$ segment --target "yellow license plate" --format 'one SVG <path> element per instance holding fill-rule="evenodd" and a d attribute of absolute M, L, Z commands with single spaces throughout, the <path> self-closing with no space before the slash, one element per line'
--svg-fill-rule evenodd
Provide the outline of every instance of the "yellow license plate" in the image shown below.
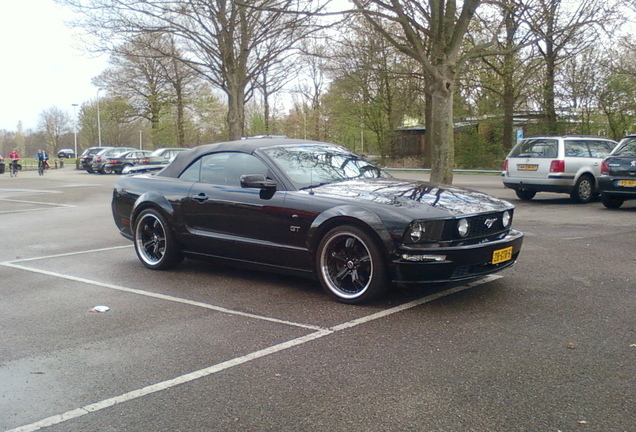
<path fill-rule="evenodd" d="M 636 180 L 619 180 L 617 183 L 618 186 L 631 187 L 636 187 Z"/>
<path fill-rule="evenodd" d="M 518 170 L 521 171 L 537 171 L 538 169 L 538 165 L 536 164 L 519 164 L 521 165 L 517 165 Z"/>
<path fill-rule="evenodd" d="M 492 259 L 491 263 L 496 264 L 504 262 L 512 259 L 512 257 L 513 247 L 508 247 L 506 248 L 493 251 Z"/>

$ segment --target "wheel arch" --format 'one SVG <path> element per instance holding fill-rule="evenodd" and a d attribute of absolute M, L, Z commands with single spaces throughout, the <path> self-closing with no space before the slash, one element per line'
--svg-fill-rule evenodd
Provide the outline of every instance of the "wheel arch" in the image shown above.
<path fill-rule="evenodd" d="M 175 211 L 170 202 L 162 195 L 156 192 L 146 192 L 138 197 L 133 206 L 131 213 L 130 224 L 131 222 L 131 229 L 133 229 L 136 220 L 140 213 L 145 210 L 150 208 L 155 209 L 161 212 L 163 216 L 171 220 L 174 218 Z"/>
<path fill-rule="evenodd" d="M 576 173 L 574 180 L 574 184 L 573 187 L 575 187 L 579 180 L 585 176 L 591 178 L 594 186 L 594 190 L 598 190 L 599 186 L 598 178 L 597 177 L 593 171 L 588 168 L 590 167 L 582 169 L 580 171 Z"/>
<path fill-rule="evenodd" d="M 381 246 L 384 253 L 387 264 L 390 263 L 390 255 L 395 249 L 395 245 L 389 231 L 384 224 L 379 216 L 373 212 L 367 209 L 355 206 L 347 205 L 332 208 L 320 214 L 313 222 L 310 228 L 308 239 L 308 245 L 311 256 L 315 257 L 320 241 L 327 232 L 337 226 L 346 225 L 352 225 L 364 231 L 368 234 Z"/>

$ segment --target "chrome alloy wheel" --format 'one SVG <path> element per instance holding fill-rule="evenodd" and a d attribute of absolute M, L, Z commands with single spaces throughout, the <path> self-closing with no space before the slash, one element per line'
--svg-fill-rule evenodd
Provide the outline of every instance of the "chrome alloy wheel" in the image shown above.
<path fill-rule="evenodd" d="M 155 266 L 161 262 L 166 252 L 166 233 L 162 221 L 152 213 L 143 214 L 137 225 L 135 235 L 135 245 L 140 259 L 146 264 L 150 266 Z"/>
<path fill-rule="evenodd" d="M 351 232 L 341 232 L 329 237 L 321 250 L 319 265 L 322 278 L 328 289 L 339 298 L 349 300 L 362 296 L 369 287 L 373 279 L 374 271 L 374 265 L 370 250 L 363 239 Z"/>

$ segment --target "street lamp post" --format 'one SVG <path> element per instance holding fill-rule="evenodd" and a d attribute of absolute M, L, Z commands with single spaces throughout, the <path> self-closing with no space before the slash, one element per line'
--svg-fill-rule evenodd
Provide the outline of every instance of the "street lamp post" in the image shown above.
<path fill-rule="evenodd" d="M 99 88 L 97 91 L 97 113 L 98 133 L 98 144 L 100 148 L 102 146 L 101 131 L 101 124 L 100 109 L 99 96 L 99 92 L 103 89 Z"/>
<path fill-rule="evenodd" d="M 77 140 L 77 116 L 76 112 L 78 104 L 72 104 L 72 105 L 74 109 L 74 153 L 76 158 L 78 157 Z"/>

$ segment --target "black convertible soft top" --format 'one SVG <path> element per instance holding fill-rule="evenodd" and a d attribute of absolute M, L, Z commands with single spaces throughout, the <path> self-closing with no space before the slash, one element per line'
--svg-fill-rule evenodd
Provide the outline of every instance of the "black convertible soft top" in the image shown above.
<path fill-rule="evenodd" d="M 233 151 L 251 154 L 257 149 L 284 145 L 305 144 L 319 144 L 328 145 L 325 143 L 314 141 L 299 139 L 281 138 L 278 137 L 274 138 L 269 138 L 245 139 L 218 143 L 202 145 L 183 152 L 178 152 L 174 160 L 164 169 L 155 175 L 157 176 L 170 177 L 176 178 L 195 160 L 202 155 L 214 152 L 223 151 Z"/>

